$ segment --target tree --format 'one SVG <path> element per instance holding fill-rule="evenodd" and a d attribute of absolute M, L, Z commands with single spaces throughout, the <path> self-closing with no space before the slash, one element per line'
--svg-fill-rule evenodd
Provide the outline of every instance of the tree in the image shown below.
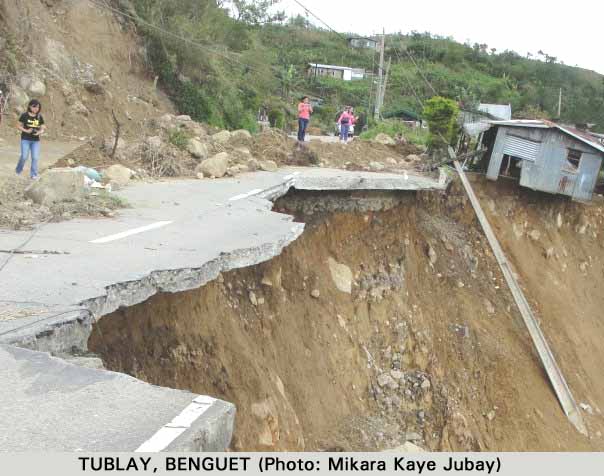
<path fill-rule="evenodd" d="M 430 131 L 429 144 L 434 149 L 440 149 L 444 148 L 454 140 L 456 133 L 457 118 L 459 114 L 459 106 L 452 100 L 439 96 L 435 96 L 424 103 L 423 117 L 428 121 Z"/>
<path fill-rule="evenodd" d="M 247 24 L 256 26 L 266 24 L 285 21 L 286 16 L 283 11 L 271 12 L 272 7 L 280 3 L 281 0 L 222 0 L 218 2 L 220 6 L 228 8 L 234 18 Z"/>

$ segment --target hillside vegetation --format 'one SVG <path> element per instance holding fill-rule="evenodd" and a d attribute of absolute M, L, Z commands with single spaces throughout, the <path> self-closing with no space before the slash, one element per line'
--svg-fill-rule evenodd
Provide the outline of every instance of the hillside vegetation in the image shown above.
<path fill-rule="evenodd" d="M 315 123 L 330 126 L 339 108 L 346 104 L 355 105 L 360 112 L 370 110 L 373 89 L 371 80 L 348 82 L 331 79 L 306 78 L 305 72 L 307 63 L 315 62 L 351 66 L 377 72 L 377 54 L 371 50 L 350 48 L 345 36 L 318 28 L 302 17 L 284 20 L 281 14 L 270 15 L 271 6 L 279 2 L 268 0 L 243 1 L 191 0 L 113 0 L 113 5 L 137 18 L 137 25 L 146 42 L 149 63 L 181 112 L 220 127 L 255 129 L 255 115 L 261 106 L 268 108 L 272 122 L 282 126 L 291 118 L 296 99 L 302 93 L 323 97 L 324 105 L 316 111 Z M 604 77 L 591 71 L 560 64 L 555 57 L 544 53 L 537 58 L 523 57 L 512 51 L 498 52 L 484 44 L 464 45 L 449 39 L 425 33 L 389 35 L 386 39 L 386 57 L 393 60 L 384 111 L 404 109 L 420 114 L 422 110 L 421 102 L 437 94 L 453 99 L 469 110 L 479 102 L 511 104 L 516 117 L 556 117 L 560 87 L 563 95 L 562 120 L 574 123 L 595 123 L 598 130 L 604 129 Z"/>

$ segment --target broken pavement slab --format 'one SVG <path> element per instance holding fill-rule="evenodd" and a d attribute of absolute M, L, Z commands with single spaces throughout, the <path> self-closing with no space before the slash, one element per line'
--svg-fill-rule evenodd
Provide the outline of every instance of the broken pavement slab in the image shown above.
<path fill-rule="evenodd" d="M 147 452 L 165 451 L 223 451 L 229 446 L 234 422 L 235 408 L 232 404 L 183 391 L 153 386 L 123 374 L 81 367 L 43 353 L 12 347 L 0 346 L 0 380 L 3 384 L 2 415 L 0 422 L 0 446 L 4 452 L 37 451 L 103 451 L 107 452 L 143 450 Z M 180 433 L 167 435 L 163 428 L 186 413 L 187 424 L 178 429 Z"/>

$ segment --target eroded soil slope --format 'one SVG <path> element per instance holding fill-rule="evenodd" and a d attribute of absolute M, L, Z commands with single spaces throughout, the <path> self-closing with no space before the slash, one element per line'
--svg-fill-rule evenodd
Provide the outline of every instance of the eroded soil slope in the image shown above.
<path fill-rule="evenodd" d="M 213 395 L 236 403 L 238 410 L 233 448 L 237 450 L 385 449 L 410 441 L 431 450 L 602 450 L 604 391 L 600 377 L 604 362 L 602 314 L 603 297 L 592 291 L 602 288 L 604 252 L 595 235 L 602 233 L 601 208 L 594 206 L 576 223 L 584 208 L 551 197 L 543 198 L 491 185 L 478 185 L 488 210 L 516 267 L 577 400 L 589 404 L 592 414 L 584 413 L 591 437 L 580 436 L 564 416 L 488 247 L 461 192 L 454 186 L 448 193 L 417 196 L 400 194 L 346 195 L 297 194 L 278 201 L 276 209 L 287 208 L 309 224 L 303 236 L 268 263 L 229 272 L 199 290 L 176 294 L 160 294 L 141 304 L 101 318 L 89 341 L 90 348 L 101 355 L 107 367 L 155 383 Z M 556 226 L 558 208 L 563 213 L 562 226 Z"/>

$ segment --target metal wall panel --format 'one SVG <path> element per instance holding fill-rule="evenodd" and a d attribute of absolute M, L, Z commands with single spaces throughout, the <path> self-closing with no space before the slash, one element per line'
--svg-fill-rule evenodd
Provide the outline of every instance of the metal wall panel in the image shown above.
<path fill-rule="evenodd" d="M 602 162 L 602 158 L 593 154 L 583 154 L 580 161 L 579 172 L 576 180 L 576 184 L 574 188 L 573 199 L 584 201 L 591 200 L 592 196 Z"/>
<path fill-rule="evenodd" d="M 541 143 L 528 140 L 508 134 L 504 144 L 503 153 L 511 156 L 533 161 L 537 159 L 541 147 Z"/>

